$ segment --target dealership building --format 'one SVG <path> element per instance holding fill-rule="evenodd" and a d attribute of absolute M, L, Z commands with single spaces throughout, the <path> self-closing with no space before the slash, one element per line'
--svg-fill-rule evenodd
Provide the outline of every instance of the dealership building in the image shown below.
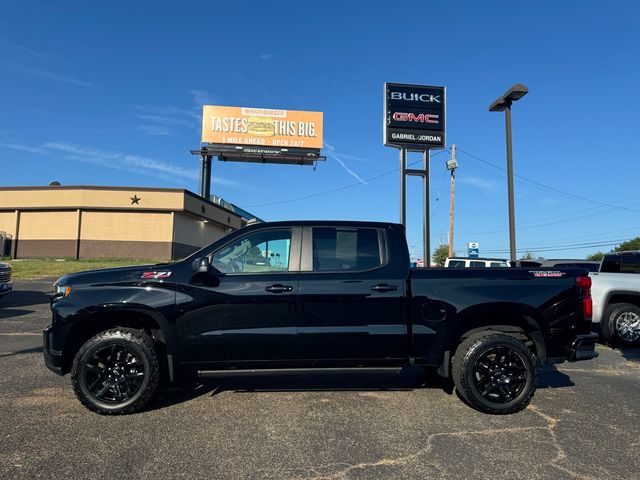
<path fill-rule="evenodd" d="M 0 246 L 1 253 L 16 258 L 52 257 L 61 258 L 127 258 L 169 260 L 182 258 L 202 247 L 245 225 L 251 216 L 246 212 L 222 201 L 211 201 L 184 189 L 141 188 L 137 187 L 53 186 L 42 187 L 0 187 L 0 238 L 5 239 Z"/>

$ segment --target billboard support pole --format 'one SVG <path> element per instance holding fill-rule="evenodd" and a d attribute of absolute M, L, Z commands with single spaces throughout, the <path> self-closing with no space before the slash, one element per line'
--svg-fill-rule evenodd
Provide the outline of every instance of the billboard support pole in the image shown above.
<path fill-rule="evenodd" d="M 200 196 L 209 199 L 211 191 L 211 177 L 212 155 L 201 155 L 200 190 Z"/>
<path fill-rule="evenodd" d="M 401 180 L 400 189 L 400 223 L 406 228 L 406 151 L 404 148 L 400 148 L 399 152 L 400 164 L 400 176 Z"/>

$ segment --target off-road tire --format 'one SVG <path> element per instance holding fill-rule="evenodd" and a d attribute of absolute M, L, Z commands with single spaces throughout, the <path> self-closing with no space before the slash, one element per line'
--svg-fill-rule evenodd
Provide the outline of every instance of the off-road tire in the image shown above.
<path fill-rule="evenodd" d="M 600 326 L 602 337 L 610 344 L 622 347 L 635 347 L 640 346 L 640 337 L 630 340 L 622 337 L 616 327 L 616 323 L 621 315 L 628 314 L 635 315 L 640 317 L 640 308 L 634 304 L 624 303 L 613 303 L 607 308 L 606 313 L 601 321 Z"/>
<path fill-rule="evenodd" d="M 81 346 L 74 359 L 71 372 L 72 385 L 76 396 L 85 407 L 100 414 L 111 415 L 132 413 L 141 410 L 153 396 L 158 386 L 160 379 L 159 354 L 152 338 L 143 331 L 130 328 L 118 327 L 98 333 Z M 121 399 L 100 398 L 94 390 L 107 388 L 107 393 L 113 390 L 112 398 L 118 395 L 122 398 L 121 386 L 126 382 L 126 389 L 131 392 L 129 376 L 132 376 L 131 383 L 136 387 L 130 395 Z M 115 352 L 113 360 L 108 357 L 108 351 Z M 117 357 L 125 358 L 121 363 Z M 92 388 L 90 381 L 96 382 Z M 99 369 L 101 373 L 94 373 Z M 124 354 L 119 352 L 129 352 Z"/>
<path fill-rule="evenodd" d="M 511 414 L 526 408 L 533 396 L 537 385 L 537 362 L 535 357 L 522 341 L 510 335 L 488 331 L 470 336 L 462 341 L 456 350 L 452 362 L 452 378 L 457 392 L 465 402 L 481 412 L 493 414 Z M 503 354 L 498 352 L 511 352 L 505 360 L 501 361 Z M 495 364 L 490 358 L 495 354 Z M 493 388 L 484 395 L 485 389 Z"/>

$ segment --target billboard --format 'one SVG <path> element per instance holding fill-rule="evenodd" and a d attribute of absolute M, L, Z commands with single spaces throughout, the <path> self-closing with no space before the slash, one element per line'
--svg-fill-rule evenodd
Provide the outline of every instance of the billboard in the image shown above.
<path fill-rule="evenodd" d="M 384 138 L 384 145 L 416 150 L 426 150 L 430 148 L 443 148 L 445 144 L 445 124 L 446 94 L 445 87 L 412 85 L 407 84 L 385 83 Z"/>
<path fill-rule="evenodd" d="M 202 142 L 220 145 L 251 145 L 257 147 L 265 147 L 307 149 L 321 149 L 323 145 L 323 112 L 317 112 L 241 107 L 217 106 L 205 105 L 203 109 L 202 134 Z"/>

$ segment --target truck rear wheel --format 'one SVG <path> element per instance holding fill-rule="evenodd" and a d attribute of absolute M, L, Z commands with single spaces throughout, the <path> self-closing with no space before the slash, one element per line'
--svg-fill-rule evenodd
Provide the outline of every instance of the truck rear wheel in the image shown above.
<path fill-rule="evenodd" d="M 464 340 L 458 347 L 452 361 L 452 376 L 457 391 L 468 404 L 480 411 L 493 414 L 508 414 L 517 412 L 525 408 L 532 399 L 537 383 L 537 368 L 535 358 L 523 342 L 512 336 L 499 333 L 487 332 L 480 335 L 474 335 Z"/>
<path fill-rule="evenodd" d="M 81 346 L 74 359 L 71 375 L 74 392 L 83 405 L 92 411 L 102 414 L 119 414 L 132 413 L 144 407 L 154 394 L 159 382 L 160 371 L 157 351 L 152 339 L 143 331 L 129 328 L 115 328 L 98 333 Z"/>
<path fill-rule="evenodd" d="M 640 345 L 640 308 L 635 305 L 627 303 L 616 303 L 609 306 L 607 313 L 601 323 L 601 328 L 602 336 L 610 343 L 619 345 L 625 347 L 635 347 Z"/>

